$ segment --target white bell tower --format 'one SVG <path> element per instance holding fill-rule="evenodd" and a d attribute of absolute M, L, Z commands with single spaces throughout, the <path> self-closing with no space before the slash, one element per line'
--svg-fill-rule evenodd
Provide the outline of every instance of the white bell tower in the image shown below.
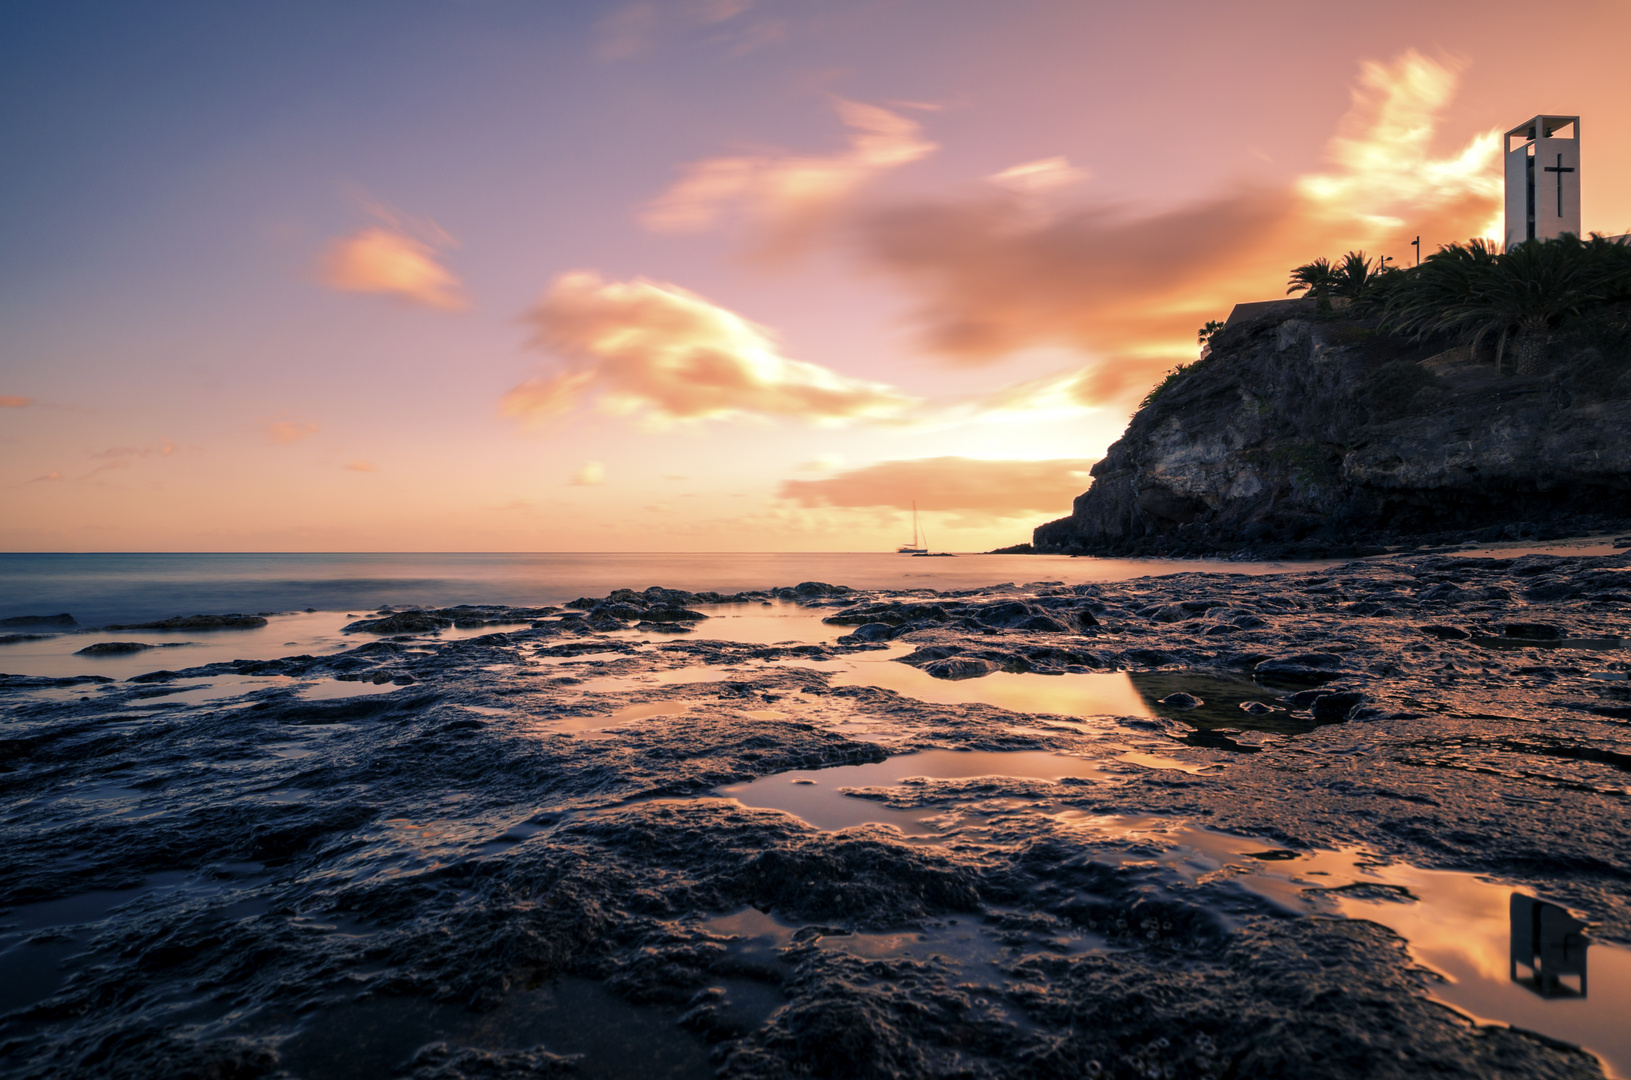
<path fill-rule="evenodd" d="M 1505 244 L 1509 248 L 1530 239 L 1549 239 L 1566 232 L 1581 235 L 1580 117 L 1540 115 L 1508 131 L 1505 136 Z"/>

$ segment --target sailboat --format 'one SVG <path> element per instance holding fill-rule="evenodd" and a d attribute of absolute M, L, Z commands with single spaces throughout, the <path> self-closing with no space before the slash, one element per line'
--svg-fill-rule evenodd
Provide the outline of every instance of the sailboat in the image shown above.
<path fill-rule="evenodd" d="M 904 544 L 897 548 L 897 554 L 918 555 L 928 554 L 927 546 L 920 546 L 916 503 L 914 499 L 913 504 L 913 538 L 910 544 Z"/>

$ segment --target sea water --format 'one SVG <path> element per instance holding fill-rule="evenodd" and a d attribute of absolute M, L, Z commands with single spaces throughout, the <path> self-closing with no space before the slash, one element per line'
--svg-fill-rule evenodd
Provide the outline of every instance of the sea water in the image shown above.
<path fill-rule="evenodd" d="M 462 603 L 528 605 L 559 604 L 582 596 L 603 596 L 613 589 L 657 585 L 694 591 L 734 592 L 819 581 L 859 588 L 955 590 L 1043 580 L 1074 584 L 1186 572 L 1264 573 L 1324 565 L 964 554 L 951 558 L 925 558 L 879 553 L 157 553 L 62 554 L 0 553 L 0 618 L 68 612 L 87 627 L 202 613 L 371 610 L 383 605 L 447 606 Z"/>

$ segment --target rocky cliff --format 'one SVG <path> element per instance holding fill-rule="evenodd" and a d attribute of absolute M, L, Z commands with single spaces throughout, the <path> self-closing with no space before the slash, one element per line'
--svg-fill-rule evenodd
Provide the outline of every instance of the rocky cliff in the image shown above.
<path fill-rule="evenodd" d="M 1238 306 L 1205 358 L 1172 377 L 1132 419 L 1125 434 L 1092 470 L 1093 481 L 1068 516 L 1037 527 L 1032 540 L 1037 551 L 1092 554 L 1186 554 L 1249 549 L 1265 555 L 1351 554 L 1387 544 L 1526 536 L 1553 537 L 1593 528 L 1623 528 L 1631 513 L 1631 304 L 1600 308 L 1550 336 L 1543 375 L 1502 376 L 1492 360 L 1446 340 L 1417 343 L 1378 331 L 1374 321 L 1316 310 L 1312 300 Z"/>

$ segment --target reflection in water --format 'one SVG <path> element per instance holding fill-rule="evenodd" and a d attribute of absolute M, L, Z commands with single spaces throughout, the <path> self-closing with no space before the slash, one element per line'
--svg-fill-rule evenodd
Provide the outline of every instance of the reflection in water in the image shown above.
<path fill-rule="evenodd" d="M 1510 899 L 1511 953 L 1509 979 L 1544 998 L 1587 997 L 1587 950 L 1590 943 L 1583 933 L 1586 925 L 1559 906 L 1514 892 Z M 1519 969 L 1526 969 L 1528 973 L 1522 976 Z"/>
<path fill-rule="evenodd" d="M 1295 717 L 1280 696 L 1289 691 L 1245 677 L 1181 671 L 1136 671 L 1129 674 L 1132 686 L 1148 714 L 1179 721 L 1195 729 L 1194 733 L 1179 740 L 1190 745 L 1216 749 L 1254 751 L 1256 747 L 1237 744 L 1226 736 L 1243 731 L 1254 731 L 1286 736 L 1305 734 L 1321 724 L 1305 713 Z M 1201 704 L 1183 708 L 1162 701 L 1174 694 L 1187 694 L 1201 700 Z M 1254 710 L 1242 707 L 1255 704 Z"/>

